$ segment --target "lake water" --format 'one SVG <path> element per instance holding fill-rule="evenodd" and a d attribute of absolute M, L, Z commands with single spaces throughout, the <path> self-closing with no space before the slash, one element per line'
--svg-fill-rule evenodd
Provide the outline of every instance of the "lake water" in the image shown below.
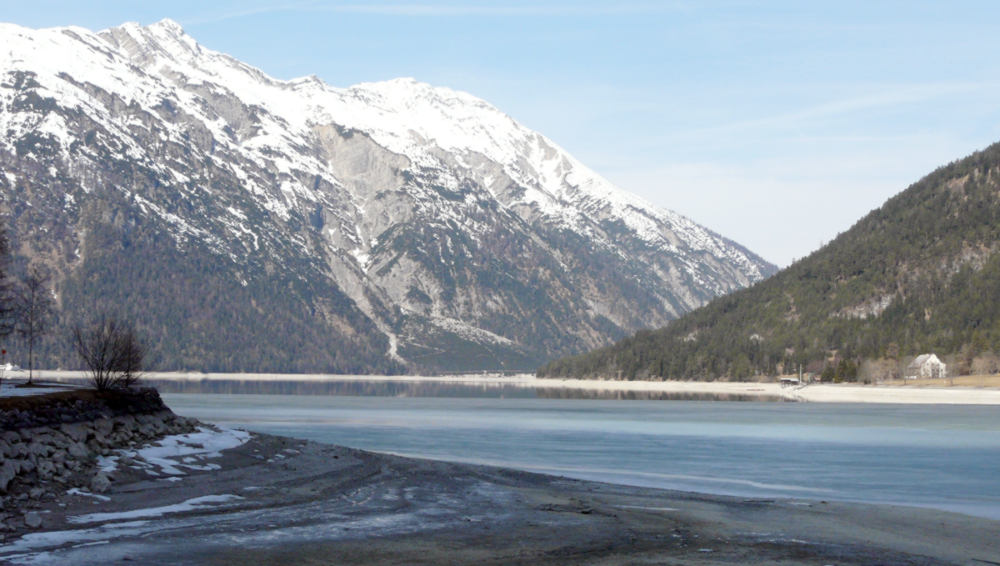
<path fill-rule="evenodd" d="M 563 399 L 531 390 L 449 386 L 443 389 L 380 385 L 354 387 L 349 394 L 301 395 L 206 393 L 164 393 L 165 400 L 178 414 L 251 430 L 416 457 L 489 464 L 608 482 L 759 498 L 789 497 L 807 500 L 848 500 L 926 506 L 1000 519 L 1000 407 L 646 400 Z"/>

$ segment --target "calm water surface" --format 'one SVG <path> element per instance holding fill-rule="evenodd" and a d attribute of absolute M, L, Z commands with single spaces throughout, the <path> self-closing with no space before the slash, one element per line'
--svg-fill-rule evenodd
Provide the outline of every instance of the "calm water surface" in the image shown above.
<path fill-rule="evenodd" d="M 308 395 L 165 393 L 165 400 L 178 414 L 257 431 L 417 457 L 490 464 L 609 482 L 752 497 L 790 497 L 811 500 L 838 499 L 926 506 L 1000 519 L 1000 408 L 981 406 L 942 406 L 643 400 L 554 399 L 510 391 L 513 396 L 479 388 L 457 392 L 452 385 L 446 396 Z"/>

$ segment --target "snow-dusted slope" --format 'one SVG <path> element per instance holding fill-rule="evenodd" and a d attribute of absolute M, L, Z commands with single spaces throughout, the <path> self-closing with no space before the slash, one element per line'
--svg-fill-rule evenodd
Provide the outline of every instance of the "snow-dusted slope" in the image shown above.
<path fill-rule="evenodd" d="M 675 213 L 658 209 L 615 187 L 550 141 L 472 95 L 403 79 L 336 89 L 313 77 L 281 82 L 228 56 L 202 47 L 173 22 L 166 20 L 148 27 L 130 24 L 97 33 L 78 28 L 32 30 L 0 23 L 0 167 L 0 184 L 22 253 L 44 259 L 59 272 L 67 293 L 89 294 L 80 278 L 116 263 L 100 249 L 87 253 L 88 234 L 110 230 L 125 239 L 115 258 L 138 248 L 151 253 L 181 253 L 191 278 L 205 277 L 204 262 L 221 262 L 210 277 L 243 293 L 259 311 L 279 282 L 294 291 L 281 297 L 312 318 L 299 323 L 327 329 L 316 337 L 315 349 L 360 348 L 391 363 L 459 367 L 495 367 L 504 363 L 529 365 L 550 355 L 599 345 L 636 328 L 659 325 L 715 296 L 769 276 L 774 266 Z M 166 342 L 187 329 L 183 320 L 159 329 Z M 320 361 L 306 368 L 343 369 L 338 362 Z M 323 334 L 335 335 L 337 344 L 323 345 Z"/>

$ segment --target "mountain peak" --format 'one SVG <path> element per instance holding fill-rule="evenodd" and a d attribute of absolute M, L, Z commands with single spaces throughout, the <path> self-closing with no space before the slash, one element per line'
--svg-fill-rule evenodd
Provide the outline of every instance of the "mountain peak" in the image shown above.
<path fill-rule="evenodd" d="M 144 25 L 136 21 L 131 21 L 125 22 L 117 26 L 103 30 L 101 34 L 118 31 L 127 33 L 135 37 L 148 37 L 152 35 L 163 37 L 172 37 L 176 38 L 185 37 L 189 37 L 184 31 L 182 26 L 174 20 L 166 18 L 147 25 Z"/>
<path fill-rule="evenodd" d="M 515 362 L 521 369 L 552 355 L 606 343 L 609 336 L 662 323 L 710 298 L 763 278 L 772 267 L 691 223 L 659 212 L 616 188 L 553 143 L 474 95 L 406 77 L 337 89 L 312 76 L 280 81 L 230 56 L 202 47 L 171 19 L 144 26 L 133 22 L 102 31 L 18 29 L 0 36 L 0 80 L 0 119 L 0 190 L 28 182 L 32 190 L 10 192 L 19 242 L 47 242 L 30 256 L 68 258 L 66 289 L 84 290 L 75 278 L 95 271 L 116 272 L 120 261 L 144 262 L 143 294 L 118 282 L 103 300 L 138 306 L 156 302 L 153 295 L 170 295 L 162 313 L 162 350 L 178 353 L 169 363 L 256 370 L 390 371 L 403 358 L 428 367 L 494 368 Z M 160 288 L 184 281 L 217 282 L 240 303 L 255 306 L 236 317 L 245 322 L 266 312 L 270 326 L 302 339 L 289 351 L 283 337 L 260 334 L 210 353 L 180 345 L 199 302 L 180 287 Z M 82 240 L 75 235 L 118 231 L 105 218 L 132 217 L 142 228 L 108 241 L 128 241 L 127 251 Z M 220 313 L 189 345 L 241 333 Z M 250 366 L 230 363 L 232 351 L 267 352 Z M 164 258 L 180 258 L 182 277 L 159 277 Z M 54 221 L 63 237 L 51 245 L 43 234 Z M 299 365 L 281 366 L 279 352 L 292 352 Z M 36 105 L 32 85 L 39 85 L 50 98 Z M 527 320 L 537 312 L 554 313 L 542 323 Z M 199 266 L 220 264 L 224 266 L 207 273 Z M 287 297 L 272 290 L 296 289 Z M 26 205 L 22 195 L 39 194 Z"/>
<path fill-rule="evenodd" d="M 119 26 L 102 31 L 99 35 L 117 47 L 121 48 L 131 56 L 143 63 L 147 63 L 159 57 L 176 58 L 184 54 L 189 56 L 202 52 L 199 44 L 190 36 L 186 34 L 180 24 L 170 19 L 164 19 L 149 25 L 143 26 L 136 22 L 127 22 Z"/>
<path fill-rule="evenodd" d="M 177 22 L 169 18 L 165 18 L 146 27 L 153 29 L 162 30 L 177 35 L 186 35 L 181 25 Z"/>
<path fill-rule="evenodd" d="M 178 36 L 186 35 L 181 25 L 177 22 L 169 18 L 165 18 L 156 22 L 146 25 L 144 25 L 136 21 L 129 21 L 103 31 L 121 30 L 133 33 L 157 33 Z"/>
<path fill-rule="evenodd" d="M 460 96 L 479 101 L 479 99 L 470 94 L 454 90 L 450 88 L 441 86 L 435 86 L 411 77 L 400 77 L 382 81 L 364 82 L 351 86 L 350 90 L 371 92 L 376 93 L 388 99 L 399 100 L 411 100 L 417 97 L 427 97 L 444 99 Z"/>
<path fill-rule="evenodd" d="M 432 85 L 428 83 L 420 81 L 413 77 L 399 77 L 391 79 L 368 84 L 376 84 L 393 85 L 391 86 L 419 89 L 435 89 Z"/>
<path fill-rule="evenodd" d="M 179 40 L 185 38 L 192 43 L 195 40 L 184 31 L 184 28 L 177 22 L 169 18 L 165 18 L 157 22 L 148 25 L 145 29 L 162 37 L 170 37 Z"/>

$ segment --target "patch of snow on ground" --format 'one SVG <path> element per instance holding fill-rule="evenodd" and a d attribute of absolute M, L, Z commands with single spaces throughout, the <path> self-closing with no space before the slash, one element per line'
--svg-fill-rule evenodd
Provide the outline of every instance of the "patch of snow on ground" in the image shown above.
<path fill-rule="evenodd" d="M 117 468 L 119 456 L 108 456 L 100 455 L 97 460 L 97 465 L 100 471 L 106 473 L 114 472 Z"/>
<path fill-rule="evenodd" d="M 133 521 L 103 525 L 89 529 L 29 533 L 17 540 L 0 547 L 0 555 L 4 560 L 20 564 L 32 563 L 34 559 L 40 558 L 44 561 L 45 555 L 11 555 L 2 553 L 9 552 L 22 552 L 45 548 L 53 548 L 76 543 L 87 543 L 99 541 L 106 541 L 130 535 L 142 534 L 148 531 L 149 521 Z"/>
<path fill-rule="evenodd" d="M 513 341 L 505 337 L 453 318 L 443 317 L 434 317 L 433 322 L 439 326 L 464 338 L 481 343 L 485 342 L 508 345 L 514 345 Z"/>
<path fill-rule="evenodd" d="M 79 488 L 74 488 L 67 490 L 66 495 L 75 495 L 94 498 L 103 501 L 111 501 L 110 497 L 105 496 L 85 491 Z"/>
<path fill-rule="evenodd" d="M 363 269 L 367 269 L 370 259 L 370 255 L 363 252 L 360 248 L 356 248 L 350 251 L 351 255 L 355 258 L 358 263 Z"/>
<path fill-rule="evenodd" d="M 193 498 L 176 504 L 158 507 L 138 509 L 120 512 L 97 513 L 68 517 L 68 523 L 80 524 L 127 519 L 132 519 L 160 517 L 168 513 L 175 513 L 199 509 L 205 506 L 223 503 L 236 500 L 243 500 L 244 498 L 236 495 L 226 494 L 222 495 L 212 495 Z"/>
<path fill-rule="evenodd" d="M 103 472 L 108 473 L 115 471 L 120 458 L 127 458 L 132 460 L 138 468 L 144 469 L 154 475 L 180 476 L 186 473 L 179 468 L 202 471 L 218 469 L 218 464 L 203 462 L 208 459 L 221 457 L 221 451 L 237 447 L 248 441 L 251 433 L 241 430 L 222 428 L 214 429 L 203 426 L 193 433 L 167 436 L 153 444 L 139 449 L 125 449 L 117 450 L 114 455 L 98 458 L 98 465 Z"/>
<path fill-rule="evenodd" d="M 167 475 L 184 475 L 180 467 L 196 470 L 207 470 L 218 469 L 218 465 L 209 463 L 200 465 L 196 462 L 221 457 L 221 451 L 242 445 L 249 440 L 250 434 L 246 431 L 222 428 L 216 430 L 206 427 L 199 427 L 198 432 L 180 435 L 167 436 L 152 445 L 135 450 L 123 450 L 119 452 L 130 457 L 134 460 L 141 460 L 160 468 L 160 472 Z"/>

